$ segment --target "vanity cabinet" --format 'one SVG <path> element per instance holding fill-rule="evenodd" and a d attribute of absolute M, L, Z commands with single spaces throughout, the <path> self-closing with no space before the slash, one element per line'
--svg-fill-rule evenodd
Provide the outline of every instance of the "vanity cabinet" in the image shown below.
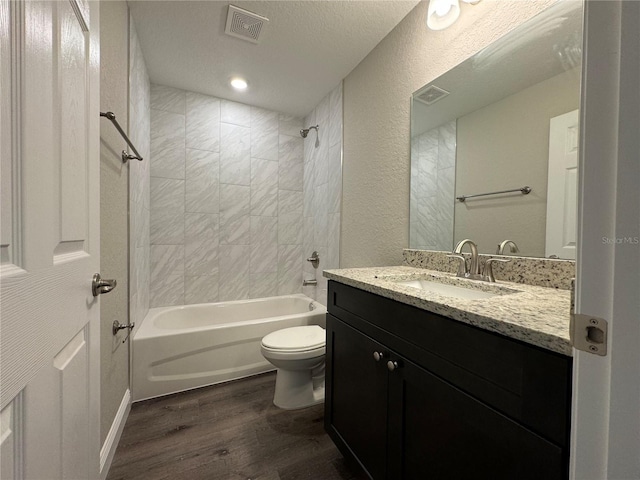
<path fill-rule="evenodd" d="M 470 479 L 568 479 L 571 358 L 539 348 L 345 285 L 330 281 L 327 322 L 327 354 L 325 428 L 343 454 L 354 457 L 373 479 Z"/>

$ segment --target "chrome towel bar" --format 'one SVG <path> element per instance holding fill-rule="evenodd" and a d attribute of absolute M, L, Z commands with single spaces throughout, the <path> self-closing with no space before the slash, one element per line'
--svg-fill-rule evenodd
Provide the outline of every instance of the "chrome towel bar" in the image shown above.
<path fill-rule="evenodd" d="M 122 160 L 124 164 L 129 160 L 135 159 L 141 161 L 144 159 L 139 153 L 126 134 L 119 124 L 114 113 L 112 112 L 100 112 L 100 116 L 109 119 L 133 151 L 135 155 L 130 154 L 124 150 L 122 152 Z"/>
<path fill-rule="evenodd" d="M 520 192 L 524 195 L 529 194 L 532 190 L 532 188 L 528 186 L 525 186 L 520 188 L 500 191 L 486 193 L 469 195 L 462 195 L 455 198 L 461 202 L 465 202 L 467 199 L 477 197 L 507 193 Z"/>

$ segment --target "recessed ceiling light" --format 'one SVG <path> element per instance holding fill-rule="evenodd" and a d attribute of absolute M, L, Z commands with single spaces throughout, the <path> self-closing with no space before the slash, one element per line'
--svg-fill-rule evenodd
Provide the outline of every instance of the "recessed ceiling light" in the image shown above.
<path fill-rule="evenodd" d="M 233 88 L 237 90 L 246 90 L 248 85 L 246 81 L 244 79 L 237 77 L 231 79 L 230 83 Z"/>

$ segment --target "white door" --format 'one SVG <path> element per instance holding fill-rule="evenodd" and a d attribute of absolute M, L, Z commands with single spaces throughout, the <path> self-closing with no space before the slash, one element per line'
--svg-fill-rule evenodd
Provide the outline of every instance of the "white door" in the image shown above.
<path fill-rule="evenodd" d="M 575 480 L 640 480 L 640 188 L 640 57 L 637 52 L 640 41 L 640 2 L 611 0 L 607 1 L 587 1 L 585 11 L 585 56 L 581 113 L 581 154 L 579 192 L 579 215 L 576 300 L 576 312 L 603 318 L 609 322 L 608 354 L 603 357 L 580 351 L 574 353 L 574 369 L 571 468 L 571 478 Z"/>
<path fill-rule="evenodd" d="M 0 362 L 1 478 L 56 479 L 97 479 L 99 468 L 99 303 L 90 290 L 92 277 L 99 269 L 99 20 L 97 3 L 80 0 L 38 1 L 0 0 L 1 70 L 0 82 L 1 200 L 1 265 L 0 269 L 1 315 Z"/>
<path fill-rule="evenodd" d="M 579 130 L 578 109 L 550 119 L 547 203 L 545 257 L 555 256 L 565 259 L 575 259 L 576 246 L 578 161 L 578 146 Z"/>

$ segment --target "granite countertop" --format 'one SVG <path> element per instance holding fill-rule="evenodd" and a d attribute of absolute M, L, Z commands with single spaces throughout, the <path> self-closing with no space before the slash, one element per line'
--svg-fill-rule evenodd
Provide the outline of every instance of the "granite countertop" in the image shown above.
<path fill-rule="evenodd" d="M 570 291 L 508 282 L 498 281 L 494 283 L 458 278 L 449 273 L 407 266 L 325 270 L 322 274 L 329 279 L 466 323 L 486 330 L 491 331 L 568 356 L 572 355 L 569 333 L 570 309 Z M 489 298 L 472 300 L 446 296 L 408 286 L 399 285 L 398 280 L 433 279 L 439 282 L 498 294 Z"/>

